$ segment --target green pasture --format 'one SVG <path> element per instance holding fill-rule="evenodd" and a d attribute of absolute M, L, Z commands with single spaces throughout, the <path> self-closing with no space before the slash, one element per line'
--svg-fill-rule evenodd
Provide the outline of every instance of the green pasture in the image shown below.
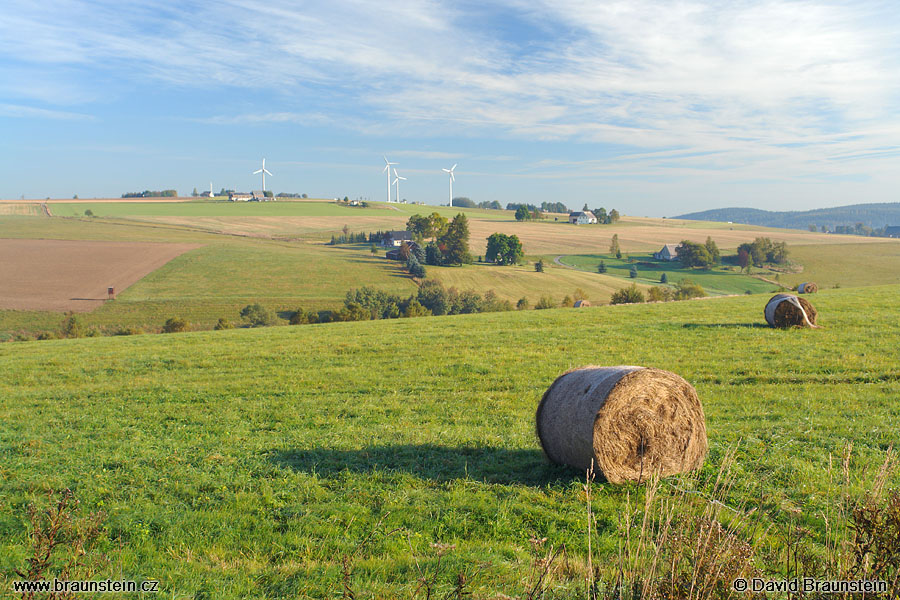
<path fill-rule="evenodd" d="M 660 261 L 653 258 L 651 253 L 645 254 L 631 253 L 630 257 L 635 262 L 628 261 L 625 254 L 622 259 L 616 259 L 614 255 L 603 254 L 585 255 L 571 255 L 560 257 L 560 262 L 584 271 L 597 272 L 597 267 L 601 260 L 607 265 L 606 275 L 645 285 L 660 285 L 661 274 L 666 273 L 669 286 L 673 286 L 682 279 L 689 279 L 701 285 L 709 295 L 722 295 L 767 293 L 776 291 L 778 287 L 765 281 L 740 273 L 738 267 L 718 267 L 711 269 L 691 269 L 682 267 L 678 261 Z M 637 267 L 638 278 L 630 279 L 631 266 Z M 766 278 L 772 278 L 776 274 L 766 271 Z"/>
<path fill-rule="evenodd" d="M 553 597 L 583 598 L 587 544 L 583 473 L 547 464 L 534 437 L 533 412 L 543 391 L 562 371 L 585 364 L 654 366 L 679 373 L 696 387 L 704 406 L 711 450 L 700 478 L 698 503 L 729 449 L 736 449 L 736 482 L 723 502 L 757 509 L 752 518 L 777 542 L 792 521 L 804 526 L 821 549 L 826 521 L 844 491 L 858 497 L 900 435 L 900 371 L 896 359 L 900 314 L 896 301 L 900 286 L 826 290 L 813 297 L 823 329 L 777 331 L 763 326 L 764 297 L 754 296 L 655 304 L 486 314 L 242 330 L 0 344 L 0 564 L 0 587 L 6 589 L 29 555 L 28 503 L 43 503 L 45 489 L 73 488 L 84 512 L 105 512 L 99 548 L 109 560 L 93 578 L 158 579 L 165 598 L 320 598 L 342 596 L 342 557 L 354 554 L 350 583 L 358 597 L 411 597 L 422 569 L 437 569 L 436 543 L 449 545 L 435 594 L 449 594 L 455 574 L 463 571 L 476 598 L 523 595 L 532 564 L 528 538 L 548 538 L 548 544 L 565 545 L 569 569 L 554 574 Z M 592 541 L 593 562 L 610 572 L 620 540 L 619 521 L 627 503 L 640 506 L 643 487 L 596 483 L 592 497 L 597 529 Z M 786 563 L 775 545 L 758 563 L 764 575 L 778 577 Z M 840 459 L 848 442 L 853 444 L 850 488 L 838 484 Z"/>

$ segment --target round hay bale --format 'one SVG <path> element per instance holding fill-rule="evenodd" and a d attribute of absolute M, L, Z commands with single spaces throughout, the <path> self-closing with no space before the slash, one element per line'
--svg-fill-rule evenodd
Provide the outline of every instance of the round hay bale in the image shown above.
<path fill-rule="evenodd" d="M 765 308 L 764 314 L 767 323 L 773 327 L 785 328 L 795 326 L 816 328 L 817 311 L 806 299 L 790 294 L 777 294 L 770 299 Z"/>
<path fill-rule="evenodd" d="M 587 300 L 578 300 L 574 303 L 574 307 L 577 308 L 586 307 L 590 307 L 591 303 Z"/>
<path fill-rule="evenodd" d="M 701 468 L 708 448 L 704 413 L 695 389 L 680 376 L 664 370 L 634 366 L 597 367 L 588 366 L 569 371 L 555 380 L 542 397 L 536 413 L 537 433 L 545 453 L 551 461 L 584 470 L 593 466 L 610 482 L 643 481 L 655 474 L 665 476 Z"/>
<path fill-rule="evenodd" d="M 798 287 L 798 292 L 802 294 L 816 293 L 818 290 L 817 284 L 813 282 L 807 282 L 801 283 Z"/>

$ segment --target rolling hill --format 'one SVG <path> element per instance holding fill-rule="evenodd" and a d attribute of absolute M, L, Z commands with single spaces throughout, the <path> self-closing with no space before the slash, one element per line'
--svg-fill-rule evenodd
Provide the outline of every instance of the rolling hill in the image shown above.
<path fill-rule="evenodd" d="M 759 226 L 807 230 L 810 225 L 827 226 L 830 231 L 841 225 L 853 226 L 857 223 L 876 229 L 894 225 L 900 225 L 900 203 L 879 203 L 875 204 L 860 204 L 803 211 L 769 211 L 751 208 L 723 208 L 685 214 L 675 217 L 677 219 L 739 223 Z"/>

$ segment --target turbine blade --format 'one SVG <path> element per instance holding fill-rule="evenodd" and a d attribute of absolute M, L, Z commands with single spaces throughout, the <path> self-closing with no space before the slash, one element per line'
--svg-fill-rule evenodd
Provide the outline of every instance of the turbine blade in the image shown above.
<path fill-rule="evenodd" d="M 447 173 L 451 173 L 451 170 L 447 169 L 443 169 L 441 170 Z"/>
<path fill-rule="evenodd" d="M 407 178 L 400 176 L 398 176 L 398 179 L 401 180 L 407 180 Z"/>
<path fill-rule="evenodd" d="M 262 169 L 261 169 L 259 170 L 258 170 L 252 173 L 255 175 L 256 174 L 260 174 L 262 171 Z"/>
<path fill-rule="evenodd" d="M 453 173 L 451 170 L 450 175 L 450 177 L 451 181 L 455 181 L 455 178 Z"/>
<path fill-rule="evenodd" d="M 262 170 L 267 174 L 271 176 L 273 176 L 272 173 L 265 169 Z"/>
<path fill-rule="evenodd" d="M 399 179 L 395 179 L 392 183 L 392 185 L 396 184 L 397 183 Z"/>
<path fill-rule="evenodd" d="M 383 173 L 389 170 L 390 168 L 390 163 L 388 163 L 382 171 Z"/>
<path fill-rule="evenodd" d="M 455 170 L 455 169 L 457 166 L 457 164 L 454 164 L 452 168 L 451 166 L 451 171 Z"/>

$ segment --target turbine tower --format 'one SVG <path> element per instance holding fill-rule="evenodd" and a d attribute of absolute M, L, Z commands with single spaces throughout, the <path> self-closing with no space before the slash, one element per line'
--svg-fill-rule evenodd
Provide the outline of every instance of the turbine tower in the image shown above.
<path fill-rule="evenodd" d="M 454 175 L 454 171 L 457 165 L 458 164 L 454 164 L 450 169 L 443 169 L 441 170 L 449 174 L 449 206 L 452 207 L 452 202 L 453 198 L 452 191 L 452 184 L 455 179 Z"/>
<path fill-rule="evenodd" d="M 262 190 L 264 193 L 266 189 L 265 186 L 265 178 L 266 174 L 273 176 L 271 172 L 268 171 L 265 167 L 265 158 L 263 158 L 262 167 L 261 169 L 254 172 L 253 174 L 262 174 Z"/>
<path fill-rule="evenodd" d="M 391 201 L 391 180 L 390 176 L 391 166 L 400 163 L 393 163 L 389 161 L 384 155 L 383 157 L 386 164 L 383 172 L 387 172 L 387 202 L 390 203 Z"/>
<path fill-rule="evenodd" d="M 400 203 L 399 181 L 403 180 L 407 180 L 407 178 L 399 176 L 396 169 L 393 170 L 395 178 L 393 183 L 396 188 L 397 199 L 397 203 Z"/>

